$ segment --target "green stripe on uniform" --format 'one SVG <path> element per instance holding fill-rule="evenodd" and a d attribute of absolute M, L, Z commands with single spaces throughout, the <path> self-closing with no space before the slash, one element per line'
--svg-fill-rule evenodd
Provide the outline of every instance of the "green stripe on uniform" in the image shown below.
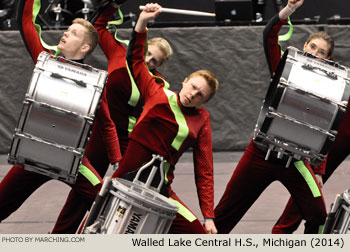
<path fill-rule="evenodd" d="M 149 71 L 150 75 L 155 78 L 162 81 L 164 83 L 164 87 L 165 89 L 169 89 L 170 87 L 170 85 L 166 80 L 159 76 L 154 75 L 151 71 Z"/>
<path fill-rule="evenodd" d="M 312 175 L 305 165 L 304 165 L 303 161 L 298 161 L 294 163 L 295 166 L 303 177 L 304 179 L 307 183 L 312 193 L 315 198 L 321 196 L 321 193 L 317 185 L 317 183 L 314 179 Z"/>
<path fill-rule="evenodd" d="M 320 225 L 319 227 L 318 234 L 322 234 L 324 229 L 324 225 Z"/>
<path fill-rule="evenodd" d="M 197 219 L 196 216 L 183 205 L 178 201 L 170 197 L 169 199 L 173 201 L 178 207 L 178 213 L 181 215 L 190 222 L 192 222 Z"/>
<path fill-rule="evenodd" d="M 100 183 L 101 183 L 98 177 L 88 168 L 82 164 L 79 167 L 79 168 L 78 172 L 82 174 L 93 186 L 95 186 Z"/>
<path fill-rule="evenodd" d="M 126 64 L 128 73 L 130 78 L 131 84 L 131 95 L 129 99 L 128 104 L 134 107 L 136 106 L 140 98 L 140 92 L 133 78 L 129 68 L 128 64 Z"/>
<path fill-rule="evenodd" d="M 289 29 L 287 33 L 282 35 L 279 35 L 278 38 L 278 43 L 281 49 L 281 55 L 283 54 L 282 45 L 281 47 L 280 42 L 288 41 L 291 37 L 293 33 L 293 26 L 291 22 L 290 17 L 288 17 L 288 22 L 287 22 L 289 25 Z"/>
<path fill-rule="evenodd" d="M 129 67 L 128 61 L 127 60 L 126 65 L 128 73 L 131 83 L 131 94 L 129 99 L 128 104 L 134 107 L 136 106 L 140 98 L 140 92 L 136 83 L 133 77 L 133 75 Z M 149 74 L 153 77 L 160 80 L 164 83 L 164 88 L 169 89 L 170 85 L 167 81 L 160 77 L 155 75 L 150 71 L 148 69 Z M 144 58 L 146 59 L 147 52 L 148 48 L 147 38 L 146 37 L 145 51 Z M 148 30 L 147 27 L 146 30 Z M 129 44 L 129 42 L 126 43 Z M 146 62 L 145 63 L 147 66 Z"/>
<path fill-rule="evenodd" d="M 179 150 L 182 144 L 187 137 L 189 132 L 189 128 L 188 128 L 186 120 L 177 102 L 177 95 L 173 92 L 165 88 L 163 88 L 164 91 L 168 98 L 169 104 L 172 111 L 174 113 L 175 119 L 179 126 L 177 134 L 171 145 L 171 146 L 177 150 Z"/>
<path fill-rule="evenodd" d="M 128 119 L 129 123 L 128 124 L 128 133 L 129 135 L 132 131 L 136 123 L 136 118 L 132 116 L 129 116 Z"/>
<path fill-rule="evenodd" d="M 114 36 L 115 40 L 127 46 L 129 45 L 129 40 L 123 40 L 118 38 L 117 35 L 117 30 L 118 32 L 117 26 L 122 25 L 124 21 L 124 17 L 122 12 L 120 8 L 118 8 L 118 13 L 120 18 L 119 20 L 109 21 L 107 27 L 107 29 L 111 28 L 111 26 L 114 26 L 115 28 L 115 32 Z"/>
<path fill-rule="evenodd" d="M 37 30 L 39 38 L 41 43 L 44 48 L 53 51 L 55 51 L 55 55 L 56 57 L 59 52 L 57 46 L 52 46 L 48 45 L 42 40 L 41 35 L 41 26 L 35 23 L 36 19 L 37 16 L 41 8 L 41 0 L 35 0 L 33 6 L 33 22 L 36 30 Z"/>

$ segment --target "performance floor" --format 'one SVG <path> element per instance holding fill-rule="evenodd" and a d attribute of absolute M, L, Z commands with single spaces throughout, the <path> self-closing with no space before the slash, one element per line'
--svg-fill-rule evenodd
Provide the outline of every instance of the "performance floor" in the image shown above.
<path fill-rule="evenodd" d="M 41 187 L 14 213 L 0 224 L 0 234 L 46 234 L 50 232 L 61 209 L 68 193 L 70 187 L 59 181 L 52 180 Z M 273 182 L 264 192 L 254 204 L 231 233 L 236 234 L 249 234 L 270 233 L 273 225 L 280 215 L 289 197 L 287 190 L 278 182 Z M 173 185 L 174 190 L 187 205 L 201 218 L 194 181 L 192 158 L 192 154 L 185 153 L 178 164 L 175 173 L 175 179 Z M 221 152 L 214 154 L 215 184 L 215 205 L 218 202 L 234 169 L 243 152 Z M 342 164 L 335 172 L 324 187 L 324 193 L 328 211 L 331 204 L 334 201 L 336 194 L 341 193 L 346 189 L 350 188 L 350 160 L 346 160 Z M 0 155 L 0 181 L 5 176 L 10 167 L 7 163 L 7 155 Z M 296 233 L 303 233 L 304 228 L 302 223 Z M 111 170 L 107 173 L 111 175 Z"/>

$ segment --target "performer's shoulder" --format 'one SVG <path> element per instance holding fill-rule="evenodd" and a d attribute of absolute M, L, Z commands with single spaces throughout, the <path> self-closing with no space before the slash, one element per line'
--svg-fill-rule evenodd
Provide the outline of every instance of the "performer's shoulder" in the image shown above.
<path fill-rule="evenodd" d="M 199 112 L 197 113 L 201 114 L 204 118 L 208 119 L 207 118 L 209 119 L 210 115 L 209 111 L 203 107 L 199 107 L 195 109 Z"/>

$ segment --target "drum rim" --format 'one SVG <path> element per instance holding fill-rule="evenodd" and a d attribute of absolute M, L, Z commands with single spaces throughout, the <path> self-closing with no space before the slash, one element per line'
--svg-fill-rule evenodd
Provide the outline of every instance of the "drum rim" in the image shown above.
<path fill-rule="evenodd" d="M 178 210 L 178 206 L 172 201 L 168 198 L 164 196 L 153 190 L 138 184 L 131 182 L 133 181 L 126 180 L 122 178 L 117 178 L 112 180 L 112 184 L 113 188 L 118 189 L 114 192 L 118 194 L 118 190 L 121 192 L 125 194 L 130 197 L 133 197 L 142 202 L 146 202 L 146 203 L 155 207 L 156 208 L 161 209 L 166 211 L 177 212 Z M 139 192 L 132 190 L 132 186 L 137 188 L 153 195 L 156 195 L 157 198 L 161 200 L 161 204 L 154 199 L 144 197 L 144 196 L 139 194 Z M 112 188 L 111 191 L 113 191 Z"/>

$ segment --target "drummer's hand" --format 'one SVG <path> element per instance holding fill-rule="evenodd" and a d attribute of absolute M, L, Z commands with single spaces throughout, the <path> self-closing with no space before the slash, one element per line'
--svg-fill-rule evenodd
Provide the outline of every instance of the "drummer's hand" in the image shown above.
<path fill-rule="evenodd" d="M 117 3 L 113 2 L 111 2 L 111 6 L 116 9 L 120 8 L 119 7 L 119 5 Z"/>
<path fill-rule="evenodd" d="M 320 174 L 315 174 L 315 176 L 320 187 L 322 188 L 323 186 L 323 182 L 322 175 Z"/>
<path fill-rule="evenodd" d="M 113 5 L 111 6 L 117 9 L 119 8 L 119 6 L 116 2 L 112 0 L 113 1 L 109 0 L 100 0 L 98 1 L 99 5 L 103 5 L 107 2 L 109 2 L 109 4 Z"/>
<path fill-rule="evenodd" d="M 119 162 L 114 163 L 112 164 L 113 168 L 113 171 L 116 171 L 119 167 Z"/>
<path fill-rule="evenodd" d="M 287 20 L 290 15 L 298 8 L 303 4 L 304 0 L 288 0 L 288 4 L 279 12 L 279 18 L 283 20 Z"/>
<path fill-rule="evenodd" d="M 205 229 L 208 234 L 217 234 L 217 230 L 213 220 L 212 219 L 209 219 L 205 220 L 205 221 L 203 225 Z"/>
<path fill-rule="evenodd" d="M 154 3 L 150 3 L 145 5 L 145 9 L 140 13 L 139 18 L 135 27 L 135 31 L 137 32 L 141 32 L 145 31 L 147 25 L 149 21 L 155 19 L 161 12 L 161 6 L 158 4 Z"/>
<path fill-rule="evenodd" d="M 296 10 L 298 8 L 303 4 L 304 0 L 288 0 L 288 5 L 292 10 Z"/>

